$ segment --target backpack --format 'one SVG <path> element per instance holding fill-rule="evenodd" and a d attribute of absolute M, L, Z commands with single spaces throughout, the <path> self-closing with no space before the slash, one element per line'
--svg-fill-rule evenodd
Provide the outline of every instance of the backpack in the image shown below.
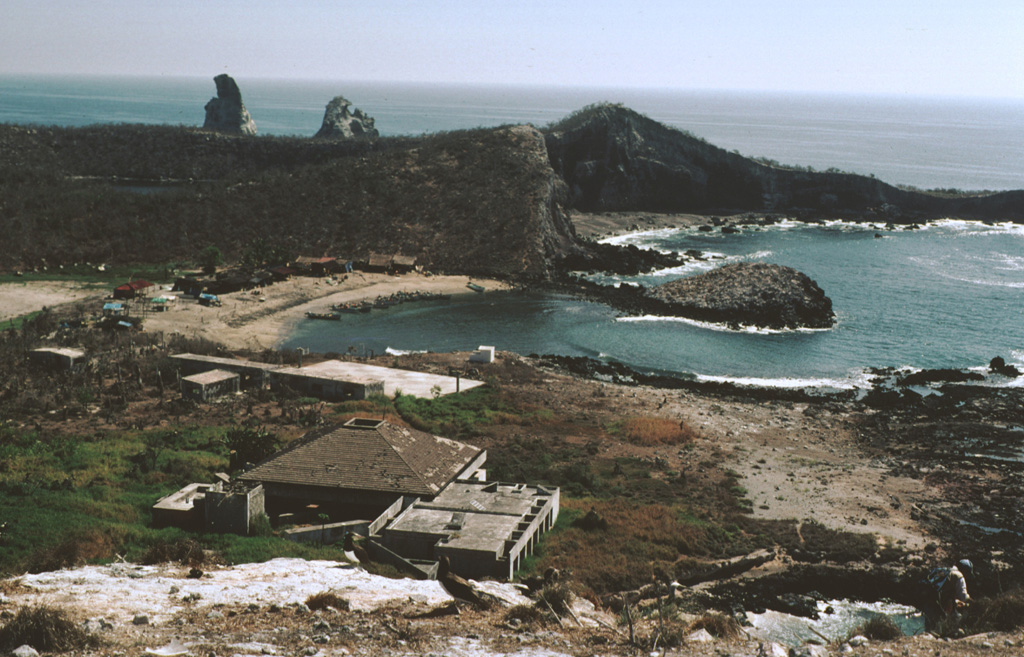
<path fill-rule="evenodd" d="M 931 570 L 925 578 L 920 582 L 928 595 L 933 595 L 937 597 L 941 596 L 942 590 L 949 580 L 949 576 L 951 569 L 946 567 L 938 567 Z"/>

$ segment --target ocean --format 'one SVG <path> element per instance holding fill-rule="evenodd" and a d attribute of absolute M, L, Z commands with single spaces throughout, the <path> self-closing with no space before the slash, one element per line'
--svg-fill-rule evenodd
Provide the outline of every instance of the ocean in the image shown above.
<path fill-rule="evenodd" d="M 728 261 L 749 260 L 789 265 L 813 277 L 832 299 L 839 322 L 832 330 L 776 333 L 732 330 L 675 320 L 621 317 L 609 307 L 554 295 L 492 292 L 443 304 L 414 304 L 331 322 L 304 321 L 281 345 L 322 351 L 468 350 L 484 343 L 515 352 L 581 355 L 623 362 L 640 369 L 762 385 L 837 388 L 865 387 L 870 367 L 983 369 L 995 355 L 1024 367 L 1024 226 L 943 221 L 918 231 L 886 231 L 880 227 L 849 224 L 808 225 L 792 222 L 732 236 L 681 229 L 632 234 L 615 240 L 668 251 L 701 250 L 709 260 L 685 268 L 607 282 L 656 284 Z M 374 118 L 382 135 L 406 135 L 517 123 L 545 126 L 592 102 L 617 102 L 732 151 L 822 170 L 835 168 L 924 189 L 1000 190 L 1024 188 L 1024 101 L 661 90 L 402 85 L 359 82 L 236 80 L 261 135 L 312 136 L 319 127 L 327 101 L 340 94 Z M 136 123 L 202 126 L 205 103 L 215 94 L 212 79 L 156 78 L 76 78 L 0 76 L 0 123 L 77 126 L 98 123 Z M 994 377 L 991 384 L 1018 384 Z"/>

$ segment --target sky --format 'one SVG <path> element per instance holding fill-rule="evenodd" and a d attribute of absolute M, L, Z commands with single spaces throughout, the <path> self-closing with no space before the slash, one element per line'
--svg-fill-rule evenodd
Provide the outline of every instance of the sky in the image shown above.
<path fill-rule="evenodd" d="M 0 0 L 0 74 L 71 74 L 211 77 L 225 71 L 236 78 L 293 78 L 353 81 L 538 84 L 559 86 L 788 91 L 1024 98 L 1024 1 L 1018 0 L 644 0 L 623 1 L 595 0 L 286 0 Z"/>

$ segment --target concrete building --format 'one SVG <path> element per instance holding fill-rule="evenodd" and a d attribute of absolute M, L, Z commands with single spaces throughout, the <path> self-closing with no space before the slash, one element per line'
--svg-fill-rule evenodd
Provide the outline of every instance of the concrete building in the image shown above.
<path fill-rule="evenodd" d="M 347 361 L 329 360 L 299 368 L 278 368 L 271 373 L 271 387 L 286 385 L 309 396 L 320 396 L 315 387 L 319 385 L 324 394 L 351 393 L 351 397 L 321 397 L 325 399 L 359 399 L 372 394 L 381 392 L 390 397 L 397 393 L 430 399 L 435 393 L 443 395 L 459 392 L 483 385 L 482 381 L 398 369 Z M 382 390 L 376 387 L 376 382 L 382 383 Z"/>
<path fill-rule="evenodd" d="M 200 402 L 206 402 L 230 394 L 236 394 L 240 392 L 240 377 L 238 373 L 217 369 L 181 378 L 181 393 L 184 398 Z"/>
<path fill-rule="evenodd" d="M 280 367 L 279 365 L 250 361 L 185 353 L 170 356 L 185 376 L 189 376 L 217 369 L 235 373 L 240 377 L 240 388 L 245 389 L 252 387 L 263 387 L 268 385 L 271 371 Z"/>
<path fill-rule="evenodd" d="M 86 363 L 86 352 L 76 349 L 52 347 L 33 349 L 30 353 L 30 360 L 44 368 L 58 370 L 75 370 Z"/>
<path fill-rule="evenodd" d="M 510 580 L 525 558 L 532 553 L 541 534 L 549 530 L 557 519 L 559 511 L 560 489 L 514 484 L 455 481 L 429 501 L 418 501 L 407 508 L 382 530 L 381 541 L 384 546 L 410 560 L 438 560 L 442 554 L 449 557 L 452 571 L 466 578 L 497 577 Z"/>
<path fill-rule="evenodd" d="M 341 425 L 315 431 L 237 477 L 241 481 L 261 484 L 266 491 L 267 510 L 273 518 L 283 513 L 300 512 L 310 504 L 316 504 L 333 519 L 376 518 L 402 497 L 431 499 L 453 480 L 474 478 L 486 460 L 487 452 L 473 446 L 375 419 L 355 418 Z"/>
<path fill-rule="evenodd" d="M 264 491 L 258 484 L 231 482 L 227 475 L 220 474 L 217 482 L 211 484 L 193 483 L 178 491 L 162 498 L 152 507 L 153 523 L 156 528 L 173 526 L 196 532 L 209 531 L 248 535 L 256 518 L 264 515 Z"/>
<path fill-rule="evenodd" d="M 478 349 L 471 353 L 469 358 L 470 362 L 483 363 L 487 364 L 489 363 L 493 363 L 495 359 L 495 346 L 482 346 L 484 345 L 478 347 Z"/>
<path fill-rule="evenodd" d="M 327 361 L 318 364 L 300 368 L 284 367 L 272 371 L 270 375 L 270 384 L 273 391 L 288 387 L 305 396 L 310 396 L 329 401 L 361 400 L 376 394 L 385 394 L 385 383 L 381 376 L 385 373 L 376 371 L 367 372 L 352 366 L 357 364 L 334 361 Z M 376 368 L 382 370 L 387 368 Z"/>

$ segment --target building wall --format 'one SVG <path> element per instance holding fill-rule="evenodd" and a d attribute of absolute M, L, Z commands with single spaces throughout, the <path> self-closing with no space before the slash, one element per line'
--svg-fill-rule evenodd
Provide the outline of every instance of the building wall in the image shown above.
<path fill-rule="evenodd" d="M 246 491 L 224 491 L 218 487 L 207 492 L 205 500 L 205 519 L 207 528 L 216 532 L 248 535 L 253 521 L 257 517 L 265 513 L 265 493 L 262 486 L 257 486 Z"/>
<path fill-rule="evenodd" d="M 282 373 L 272 373 L 271 378 L 271 388 L 277 390 L 286 386 L 303 395 L 330 401 L 360 400 L 376 394 L 384 394 L 384 381 L 370 382 L 351 382 Z"/>

